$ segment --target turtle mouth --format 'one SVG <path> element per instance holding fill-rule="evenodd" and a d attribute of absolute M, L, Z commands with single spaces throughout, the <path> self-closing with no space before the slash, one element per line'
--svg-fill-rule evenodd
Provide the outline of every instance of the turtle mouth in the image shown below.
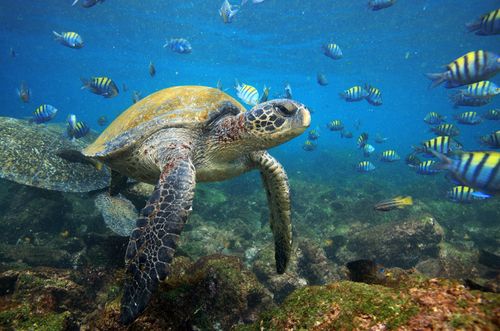
<path fill-rule="evenodd" d="M 311 116 L 309 111 L 305 107 L 300 110 L 302 121 L 302 125 L 304 128 L 308 128 L 310 126 L 311 120 Z"/>

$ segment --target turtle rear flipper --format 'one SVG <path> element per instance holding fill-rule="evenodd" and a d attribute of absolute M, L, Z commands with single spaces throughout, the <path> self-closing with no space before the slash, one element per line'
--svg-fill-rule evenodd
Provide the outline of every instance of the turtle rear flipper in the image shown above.
<path fill-rule="evenodd" d="M 251 154 L 252 160 L 260 171 L 266 192 L 268 203 L 270 210 L 270 223 L 274 238 L 275 244 L 275 258 L 277 273 L 281 274 L 285 272 L 290 259 L 292 247 L 291 207 L 290 204 L 290 191 L 287 176 L 281 164 L 267 152 L 256 152 Z"/>
<path fill-rule="evenodd" d="M 89 164 L 93 166 L 98 170 L 102 169 L 103 165 L 102 163 L 94 159 L 88 157 L 84 155 L 81 151 L 69 149 L 64 149 L 56 152 L 56 155 L 65 160 L 74 163 Z"/>
<path fill-rule="evenodd" d="M 164 280 L 169 273 L 170 267 L 177 245 L 179 237 L 192 207 L 195 184 L 195 169 L 188 155 L 181 155 L 165 164 L 155 189 L 146 205 L 142 210 L 137 221 L 136 227 L 132 233 L 126 252 L 127 274 L 124 292 L 121 303 L 121 312 L 120 321 L 124 324 L 129 324 L 145 309 L 160 281 Z"/>

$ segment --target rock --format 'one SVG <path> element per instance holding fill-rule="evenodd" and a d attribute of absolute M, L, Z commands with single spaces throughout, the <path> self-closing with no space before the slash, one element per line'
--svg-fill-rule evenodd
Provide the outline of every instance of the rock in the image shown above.
<path fill-rule="evenodd" d="M 228 330 L 241 323 L 248 323 L 256 321 L 259 313 L 267 309 L 274 308 L 271 295 L 257 280 L 254 275 L 245 269 L 241 261 L 235 257 L 220 255 L 212 255 L 200 259 L 195 263 L 189 263 L 185 257 L 176 257 L 172 268 L 174 272 L 160 288 L 154 296 L 146 310 L 130 327 L 135 330 Z M 103 330 L 114 329 L 118 330 L 127 329 L 118 324 L 119 308 L 119 301 L 107 302 L 103 311 L 94 314 L 95 320 L 87 320 L 83 330 Z"/>
<path fill-rule="evenodd" d="M 394 329 L 409 330 L 451 330 L 455 329 L 474 330 L 493 330 L 499 328 L 498 309 L 500 302 L 500 295 L 467 290 L 460 282 L 442 279 L 428 279 L 419 274 L 408 274 L 404 277 L 400 277 L 401 281 L 389 287 L 344 281 L 334 283 L 324 286 L 308 286 L 294 291 L 284 302 L 281 308 L 262 314 L 260 320 L 249 327 L 243 327 L 238 330 L 384 330 Z"/>
<path fill-rule="evenodd" d="M 67 252 L 63 250 L 55 248 L 49 245 L 37 246 L 30 244 L 25 244 L 23 243 L 18 245 L 10 245 L 0 244 L 0 261 L 7 262 L 22 262 L 31 266 L 46 266 L 60 268 L 68 268 L 72 265 L 71 255 Z"/>
<path fill-rule="evenodd" d="M 436 258 L 439 253 L 439 245 L 443 238 L 444 232 L 440 225 L 431 216 L 427 216 L 417 219 L 412 219 L 401 222 L 386 223 L 368 228 L 352 234 L 349 238 L 346 248 L 339 251 L 336 256 L 337 260 L 341 263 L 346 263 L 353 260 L 364 259 L 372 260 L 385 266 L 392 267 L 410 268 L 416 265 L 419 261 L 431 258 Z"/>
<path fill-rule="evenodd" d="M 0 296 L 12 294 L 14 291 L 18 277 L 19 277 L 19 272 L 13 271 L 7 271 L 1 274 L 0 275 Z"/>
<path fill-rule="evenodd" d="M 307 279 L 309 285 L 317 285 L 324 284 L 341 279 L 342 277 L 338 270 L 328 259 L 325 254 L 325 252 L 321 247 L 310 240 L 301 240 L 298 245 L 301 252 L 298 262 L 298 272 L 300 276 Z"/>

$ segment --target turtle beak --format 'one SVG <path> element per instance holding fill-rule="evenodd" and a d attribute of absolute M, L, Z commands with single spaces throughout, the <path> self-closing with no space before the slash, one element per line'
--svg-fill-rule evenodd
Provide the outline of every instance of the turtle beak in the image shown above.
<path fill-rule="evenodd" d="M 311 120 L 311 116 L 309 110 L 305 107 L 304 107 L 300 109 L 300 113 L 302 120 L 302 125 L 304 128 L 308 128 L 310 125 Z"/>

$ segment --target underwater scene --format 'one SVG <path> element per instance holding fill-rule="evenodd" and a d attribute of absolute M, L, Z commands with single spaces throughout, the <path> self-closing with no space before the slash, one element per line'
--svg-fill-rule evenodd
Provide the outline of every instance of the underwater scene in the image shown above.
<path fill-rule="evenodd" d="M 195 0 L 185 1 L 81 0 L 37 1 L 0 1 L 0 167 L 0 330 L 500 330 L 500 74 L 500 5 L 499 1 L 433 0 Z"/>

